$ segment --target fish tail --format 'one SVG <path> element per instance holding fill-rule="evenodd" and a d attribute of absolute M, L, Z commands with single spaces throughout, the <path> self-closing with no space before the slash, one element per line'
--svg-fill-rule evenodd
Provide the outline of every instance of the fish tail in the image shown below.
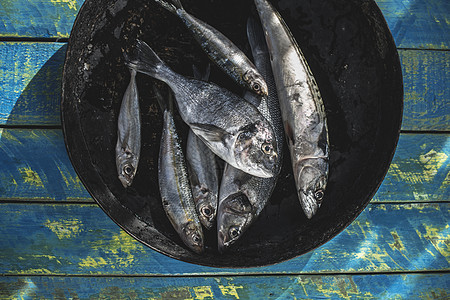
<path fill-rule="evenodd" d="M 249 42 L 250 45 L 253 53 L 263 53 L 267 52 L 267 49 L 266 42 L 262 26 L 259 21 L 255 18 L 253 17 L 249 17 L 247 21 L 247 34 Z"/>
<path fill-rule="evenodd" d="M 156 0 L 154 1 L 160 4 L 160 5 L 169 11 L 175 14 L 176 14 L 177 10 L 179 9 L 184 10 L 180 1 L 181 0 Z"/>
<path fill-rule="evenodd" d="M 171 90 L 168 87 L 168 95 L 166 100 L 165 98 L 156 85 L 154 85 L 153 88 L 157 101 L 162 111 L 168 111 L 171 113 L 173 113 L 173 109 L 174 96 Z"/>
<path fill-rule="evenodd" d="M 126 54 L 124 54 L 125 59 L 125 63 L 129 68 L 133 69 L 138 72 L 143 73 L 160 80 L 165 81 L 167 77 L 167 73 L 172 72 L 172 71 L 157 55 L 150 47 L 148 44 L 141 40 L 136 40 L 136 51 L 135 55 L 131 58 Z"/>
<path fill-rule="evenodd" d="M 200 71 L 200 70 L 196 65 L 192 65 L 193 73 L 195 79 L 204 81 L 208 81 L 210 76 L 210 65 L 208 62 L 208 64 L 206 67 L 204 72 Z"/>

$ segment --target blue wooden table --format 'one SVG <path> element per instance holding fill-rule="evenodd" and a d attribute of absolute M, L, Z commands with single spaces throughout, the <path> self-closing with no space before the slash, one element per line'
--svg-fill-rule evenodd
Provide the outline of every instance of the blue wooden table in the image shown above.
<path fill-rule="evenodd" d="M 390 299 L 445 299 L 450 297 L 450 191 L 450 134 L 450 88 L 450 0 L 377 0 L 394 37 L 401 60 L 404 79 L 404 115 L 399 144 L 389 171 L 377 193 L 364 211 L 347 229 L 329 242 L 308 254 L 273 266 L 247 269 L 220 269 L 194 265 L 169 258 L 146 247 L 129 236 L 101 211 L 83 187 L 68 158 L 62 136 L 60 118 L 61 76 L 67 41 L 76 15 L 83 0 L 2 0 L 0 4 L 0 261 L 0 299 L 98 299 L 293 299 L 297 298 Z"/>

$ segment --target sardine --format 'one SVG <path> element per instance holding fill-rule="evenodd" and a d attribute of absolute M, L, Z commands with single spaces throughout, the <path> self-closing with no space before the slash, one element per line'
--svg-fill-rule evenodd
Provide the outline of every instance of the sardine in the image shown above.
<path fill-rule="evenodd" d="M 329 161 L 329 147 L 326 117 L 323 103 L 319 88 L 306 60 L 289 29 L 275 8 L 266 0 L 255 0 L 256 7 L 264 30 L 266 39 L 271 55 L 271 61 L 279 98 L 286 136 L 288 142 L 299 201 L 308 219 L 315 215 L 323 200 L 328 179 Z"/>
<path fill-rule="evenodd" d="M 192 33 L 196 40 L 213 62 L 227 74 L 236 82 L 242 86 L 260 95 L 267 95 L 267 85 L 255 66 L 242 51 L 225 36 L 216 29 L 186 12 L 182 6 L 180 0 L 154 0 L 164 8 L 178 16 Z"/>
<path fill-rule="evenodd" d="M 136 76 L 136 70 L 130 69 L 131 78 L 128 86 L 124 94 L 122 101 L 118 118 L 118 136 L 115 150 L 116 152 L 116 165 L 119 179 L 124 187 L 127 187 L 131 185 L 136 173 L 140 156 L 141 140 L 141 125 L 138 93 L 135 76 Z"/>
<path fill-rule="evenodd" d="M 186 159 L 189 177 L 195 205 L 200 221 L 208 230 L 213 226 L 216 216 L 218 200 L 219 180 L 219 169 L 216 160 L 216 156 L 205 144 L 205 143 L 190 130 L 189 131 L 187 141 Z M 194 67 L 194 78 L 207 81 L 209 77 L 209 64 L 207 70 L 202 74 L 198 69 Z"/>
<path fill-rule="evenodd" d="M 172 98 L 167 105 L 161 95 L 156 91 L 157 99 L 164 111 L 163 124 L 158 164 L 158 173 L 159 187 L 163 206 L 167 216 L 173 226 L 183 241 L 190 249 L 199 254 L 204 251 L 204 239 L 201 224 L 198 218 L 195 210 L 195 206 L 189 182 L 185 159 L 182 150 L 180 138 L 177 133 L 173 117 Z"/>
<path fill-rule="evenodd" d="M 219 204 L 217 220 L 218 236 L 218 248 L 221 253 L 243 235 L 243 234 L 257 218 L 267 203 L 271 196 L 281 170 L 284 136 L 281 117 L 276 88 L 271 68 L 270 57 L 266 44 L 261 26 L 257 20 L 249 18 L 247 25 L 247 33 L 255 64 L 265 80 L 269 87 L 268 96 L 260 98 L 250 93 L 246 93 L 244 97 L 247 101 L 258 107 L 262 114 L 267 118 L 274 128 L 277 142 L 277 152 L 280 154 L 276 163 L 275 176 L 268 178 L 262 178 L 249 175 L 229 165 L 226 165 L 222 179 L 219 196 Z"/>
<path fill-rule="evenodd" d="M 200 137 L 213 152 L 225 161 L 235 167 L 253 175 L 266 178 L 274 176 L 278 154 L 276 150 L 276 141 L 273 129 L 269 122 L 261 114 L 257 108 L 231 92 L 214 84 L 194 79 L 190 79 L 176 73 L 169 68 L 145 42 L 138 40 L 136 44 L 137 55 L 133 60 L 128 59 L 128 66 L 164 82 L 172 89 L 176 99 L 180 116 L 196 135 Z"/>

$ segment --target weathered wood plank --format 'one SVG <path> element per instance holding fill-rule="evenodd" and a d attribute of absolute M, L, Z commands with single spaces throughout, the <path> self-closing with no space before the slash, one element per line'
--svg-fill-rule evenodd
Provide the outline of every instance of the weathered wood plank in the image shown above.
<path fill-rule="evenodd" d="M 16 42 L 0 42 L 0 76 L 2 79 L 2 88 L 0 88 L 0 124 L 7 125 L 60 125 L 61 78 L 66 48 L 66 43 L 38 43 Z"/>
<path fill-rule="evenodd" d="M 0 132 L 0 199 L 7 201 L 12 199 L 28 201 L 45 199 L 63 201 L 69 200 L 92 201 L 90 196 L 87 192 L 77 176 L 68 158 L 61 131 L 56 129 L 14 129 L 2 128 Z M 431 135 L 417 134 L 402 134 L 391 166 L 382 184 L 373 200 L 378 202 L 389 201 L 448 201 L 450 197 L 450 183 L 449 179 L 450 169 L 449 161 L 450 149 L 449 134 L 435 134 Z"/>
<path fill-rule="evenodd" d="M 61 74 L 67 44 L 56 43 L 0 42 L 0 75 L 3 80 L 3 87 L 0 91 L 0 125 L 60 125 Z M 446 51 L 399 50 L 399 54 L 403 65 L 405 99 L 402 130 L 449 130 L 450 110 L 448 104 L 450 93 L 446 83 L 450 81 L 450 52 Z"/>
<path fill-rule="evenodd" d="M 450 51 L 434 51 L 398 50 L 401 61 L 404 85 L 404 107 L 402 125 L 402 130 L 414 130 L 418 131 L 429 130 L 450 130 L 450 91 L 449 87 L 450 77 Z"/>
<path fill-rule="evenodd" d="M 84 0 L 4 0 L 0 2 L 0 37 L 30 37 L 53 38 L 68 38 L 75 18 Z"/>
<path fill-rule="evenodd" d="M 150 249 L 135 240 L 123 231 L 104 214 L 96 205 L 54 204 L 0 204 L 1 211 L 0 218 L 0 234 L 2 246 L 0 250 L 0 274 L 13 275 L 89 274 L 118 275 L 130 274 L 161 275 L 191 275 L 195 274 L 223 276 L 241 274 L 293 274 L 351 272 L 384 272 L 403 271 L 407 272 L 428 271 L 450 271 L 450 228 L 448 222 L 450 215 L 450 203 L 432 204 L 375 205 L 371 203 L 350 226 L 331 241 L 311 252 L 299 257 L 273 266 L 245 269 L 219 269 L 190 264 L 169 258 Z"/>
<path fill-rule="evenodd" d="M 85 189 L 75 172 L 71 164 L 66 151 L 61 130 L 45 130 L 5 129 L 0 128 L 0 199 L 21 199 L 40 200 L 44 199 L 61 200 L 91 200 L 90 196 Z"/>
<path fill-rule="evenodd" d="M 391 0 L 376 0 L 389 26 L 398 47 L 405 48 L 436 49 L 448 49 L 450 42 L 450 26 L 448 20 L 448 11 L 450 11 L 450 3 L 446 0 L 437 0 L 431 1 L 423 0 L 413 1 Z M 80 0 L 11 0 L 0 2 L 0 37 L 69 38 L 72 26 L 79 9 L 84 1 Z"/>
<path fill-rule="evenodd" d="M 375 0 L 380 8 L 387 22 L 398 48 L 429 49 L 449 49 L 450 43 L 450 23 L 448 19 L 450 8 L 450 2 L 446 0 L 417 0 L 413 1 L 409 0 Z"/>
<path fill-rule="evenodd" d="M 0 277 L 0 298 L 5 299 L 17 298 L 46 299 L 56 298 L 61 299 L 289 299 L 302 298 L 315 299 L 319 298 L 334 299 L 445 299 L 449 297 L 450 276 L 446 274 L 407 274 L 393 275 L 337 275 L 266 276 L 224 277 L 122 277 L 49 277 L 45 276 L 29 277 Z"/>

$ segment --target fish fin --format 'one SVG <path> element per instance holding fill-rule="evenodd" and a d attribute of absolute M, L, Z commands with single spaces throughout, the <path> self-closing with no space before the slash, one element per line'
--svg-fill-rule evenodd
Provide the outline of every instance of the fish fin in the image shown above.
<path fill-rule="evenodd" d="M 211 142 L 217 142 L 222 141 L 226 138 L 224 137 L 230 134 L 229 133 L 223 129 L 211 124 L 205 124 L 193 123 L 189 125 L 191 126 L 190 127 L 195 134 L 200 136 Z"/>
<path fill-rule="evenodd" d="M 180 0 L 156 0 L 154 1 L 160 4 L 160 5 L 172 13 L 177 13 L 175 12 L 179 9 L 184 9 L 181 4 Z"/>
<path fill-rule="evenodd" d="M 288 139 L 288 142 L 292 142 L 290 143 L 294 144 L 294 133 L 292 128 L 288 122 L 285 122 L 284 125 L 285 133 Z"/>
<path fill-rule="evenodd" d="M 168 95 L 166 100 L 158 88 L 154 84 L 153 88 L 157 101 L 162 111 L 166 111 L 167 110 L 172 113 L 173 113 L 173 107 L 174 97 L 172 92 L 169 88 L 168 91 Z"/>
<path fill-rule="evenodd" d="M 209 62 L 204 72 L 202 73 L 199 68 L 195 65 L 192 65 L 193 73 L 195 79 L 204 81 L 208 81 L 210 76 L 210 72 L 211 68 Z"/>
<path fill-rule="evenodd" d="M 252 52 L 253 56 L 257 55 L 258 54 L 267 53 L 268 51 L 267 44 L 266 46 L 266 41 L 262 27 L 259 21 L 254 17 L 250 16 L 247 21 L 247 35 Z"/>
<path fill-rule="evenodd" d="M 164 81 L 165 77 L 163 72 L 172 72 L 171 70 L 158 56 L 150 47 L 147 43 L 143 41 L 138 39 L 135 45 L 135 55 L 132 57 L 128 56 L 128 54 L 124 53 L 125 60 L 125 64 L 130 68 L 134 69 L 138 72 L 146 74 L 160 80 Z"/>

